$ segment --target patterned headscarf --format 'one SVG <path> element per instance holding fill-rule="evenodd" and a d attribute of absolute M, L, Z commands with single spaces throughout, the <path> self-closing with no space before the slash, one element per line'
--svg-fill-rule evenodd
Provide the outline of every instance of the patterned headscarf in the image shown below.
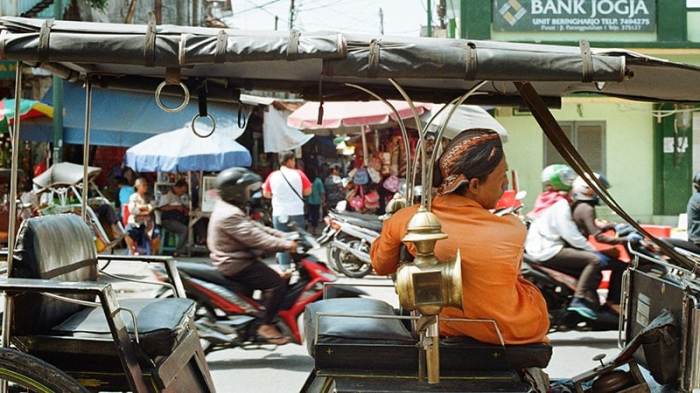
<path fill-rule="evenodd" d="M 493 130 L 483 129 L 469 129 L 463 131 L 449 143 L 439 160 L 439 172 L 435 174 L 435 183 L 438 187 L 438 193 L 442 195 L 454 192 L 461 186 L 475 178 L 482 179 L 490 174 L 500 162 L 503 157 L 503 149 L 499 134 Z"/>

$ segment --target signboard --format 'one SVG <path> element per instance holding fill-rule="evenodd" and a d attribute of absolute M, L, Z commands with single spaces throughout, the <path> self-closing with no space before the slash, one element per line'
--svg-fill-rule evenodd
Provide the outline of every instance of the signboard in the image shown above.
<path fill-rule="evenodd" d="M 495 31 L 508 32 L 588 32 L 592 31 L 605 32 L 654 32 L 656 28 L 656 0 L 493 0 L 493 27 Z"/>
<path fill-rule="evenodd" d="M 16 68 L 16 62 L 14 61 L 0 61 L 0 79 L 14 79 L 16 75 L 15 76 Z"/>

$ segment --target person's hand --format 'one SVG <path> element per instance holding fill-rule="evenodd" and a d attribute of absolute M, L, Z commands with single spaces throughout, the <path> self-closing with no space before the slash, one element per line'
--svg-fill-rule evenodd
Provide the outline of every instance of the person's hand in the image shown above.
<path fill-rule="evenodd" d="M 288 250 L 292 253 L 297 253 L 298 249 L 298 244 L 296 240 L 292 240 L 292 243 Z"/>

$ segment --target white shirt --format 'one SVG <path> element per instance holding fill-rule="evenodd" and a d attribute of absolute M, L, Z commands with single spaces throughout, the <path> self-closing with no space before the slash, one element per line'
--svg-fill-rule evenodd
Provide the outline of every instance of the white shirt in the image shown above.
<path fill-rule="evenodd" d="M 142 222 L 147 221 L 148 217 L 145 215 L 140 215 L 140 208 L 148 208 L 151 206 L 147 202 L 145 198 L 135 192 L 129 197 L 128 208 L 129 212 L 129 216 L 127 222 L 129 224 L 137 224 Z"/>
<path fill-rule="evenodd" d="M 299 170 L 289 168 L 282 166 L 279 170 L 272 172 L 268 177 L 263 185 L 264 191 L 272 194 L 272 215 L 277 217 L 282 216 L 295 216 L 304 214 L 304 209 L 303 190 L 311 188 L 311 183 L 305 174 Z"/>
<path fill-rule="evenodd" d="M 525 250 L 528 256 L 538 261 L 547 261 L 559 253 L 566 243 L 575 248 L 588 251 L 596 251 L 588 242 L 586 238 L 582 235 L 573 219 L 570 205 L 567 200 L 560 200 L 545 210 L 532 224 L 530 228 L 526 239 Z"/>
<path fill-rule="evenodd" d="M 171 190 L 165 194 L 160 197 L 159 203 L 158 207 L 173 206 L 183 206 L 187 203 L 184 200 L 184 196 L 178 196 Z"/>

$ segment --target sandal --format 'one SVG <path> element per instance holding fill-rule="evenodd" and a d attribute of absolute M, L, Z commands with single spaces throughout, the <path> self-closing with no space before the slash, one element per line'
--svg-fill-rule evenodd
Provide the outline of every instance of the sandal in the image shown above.
<path fill-rule="evenodd" d="M 282 345 L 286 344 L 290 342 L 289 338 L 280 334 L 278 330 L 273 326 L 269 326 L 261 325 L 257 331 L 257 336 L 263 340 L 269 343 L 276 345 Z"/>

